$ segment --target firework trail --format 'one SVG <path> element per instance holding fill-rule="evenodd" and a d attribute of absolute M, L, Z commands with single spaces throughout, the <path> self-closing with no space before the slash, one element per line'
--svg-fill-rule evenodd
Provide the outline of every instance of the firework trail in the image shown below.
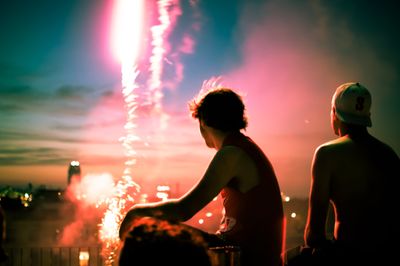
<path fill-rule="evenodd" d="M 124 148 L 126 157 L 125 168 L 122 177 L 113 188 L 112 196 L 103 201 L 107 207 L 100 225 L 99 234 L 100 239 L 103 244 L 103 255 L 106 265 L 112 265 L 120 244 L 118 230 L 124 216 L 135 200 L 133 197 L 139 193 L 141 187 L 132 180 L 132 167 L 136 162 L 136 156 L 135 145 L 143 140 L 137 135 L 136 119 L 138 107 L 149 105 L 152 113 L 158 116 L 161 130 L 167 128 L 168 115 L 162 111 L 162 100 L 163 96 L 162 87 L 163 61 L 169 61 L 165 58 L 168 34 L 181 12 L 178 0 L 157 0 L 158 24 L 151 27 L 151 49 L 149 76 L 147 80 L 147 102 L 140 104 L 138 93 L 139 86 L 137 80 L 139 73 L 137 67 L 139 51 L 142 38 L 145 0 L 117 0 L 114 8 L 113 43 L 113 48 L 121 63 L 122 89 L 127 115 L 127 121 L 124 127 L 127 134 L 120 139 Z"/>
<path fill-rule="evenodd" d="M 138 0 L 133 1 L 127 0 L 118 0 L 114 10 L 113 41 L 113 47 L 116 54 L 121 62 L 122 88 L 127 114 L 127 123 L 125 124 L 126 136 L 120 139 L 124 148 L 127 159 L 125 163 L 125 169 L 121 178 L 117 183 L 113 190 L 113 195 L 107 199 L 107 208 L 102 219 L 99 231 L 99 238 L 103 244 L 103 248 L 102 252 L 106 265 L 112 265 L 114 261 L 120 244 L 118 232 L 120 224 L 128 209 L 133 205 L 134 199 L 131 195 L 135 196 L 141 187 L 132 180 L 131 172 L 131 168 L 136 162 L 135 156 L 134 143 L 141 140 L 135 133 L 136 126 L 135 122 L 136 116 L 135 112 L 138 106 L 137 99 L 135 91 L 138 87 L 136 80 L 139 73 L 136 67 L 140 44 L 140 40 L 142 28 L 141 24 L 143 20 L 144 0 Z"/>
<path fill-rule="evenodd" d="M 151 28 L 152 36 L 152 46 L 153 44 L 152 54 L 150 58 L 150 66 L 151 76 L 148 83 L 148 87 L 150 92 L 149 99 L 150 103 L 157 112 L 161 112 L 162 107 L 161 102 L 163 95 L 161 91 L 161 77 L 163 70 L 163 61 L 166 50 L 164 47 L 164 38 L 167 30 L 171 24 L 171 20 L 168 11 L 168 7 L 171 6 L 172 2 L 171 0 L 161 0 L 157 2 L 158 11 L 159 15 L 158 19 L 160 23 L 159 25 L 156 25 Z"/>
<path fill-rule="evenodd" d="M 155 114 L 159 116 L 161 130 L 166 129 L 169 117 L 162 109 L 162 100 L 163 96 L 162 89 L 162 83 L 163 65 L 164 61 L 169 62 L 165 55 L 167 51 L 166 47 L 168 46 L 167 39 L 168 35 L 176 21 L 177 16 L 182 15 L 178 0 L 159 0 L 157 3 L 158 18 L 159 24 L 151 27 L 152 41 L 152 54 L 150 57 L 150 76 L 147 84 L 148 90 L 148 102 Z"/>

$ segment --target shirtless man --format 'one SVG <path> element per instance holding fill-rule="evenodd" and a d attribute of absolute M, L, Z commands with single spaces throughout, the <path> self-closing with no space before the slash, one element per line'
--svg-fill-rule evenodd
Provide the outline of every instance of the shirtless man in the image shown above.
<path fill-rule="evenodd" d="M 283 239 L 283 209 L 279 186 L 272 166 L 262 150 L 249 138 L 239 131 L 247 127 L 247 120 L 244 114 L 245 107 L 240 96 L 229 89 L 214 89 L 198 100 L 194 100 L 191 105 L 192 116 L 199 121 L 200 132 L 207 146 L 218 150 L 201 180 L 192 189 L 179 199 L 162 202 L 135 205 L 127 214 L 120 227 L 120 235 L 123 240 L 134 217 L 149 216 L 178 221 L 185 221 L 189 219 L 220 193 L 223 199 L 225 214 L 218 232 L 214 236 L 226 244 L 239 246 L 241 250 L 242 266 L 255 265 L 261 266 L 266 265 L 273 266 L 282 264 L 281 258 Z M 210 240 L 210 246 L 214 245 L 208 236 L 204 238 Z"/>
<path fill-rule="evenodd" d="M 399 243 L 399 226 L 393 216 L 399 205 L 398 194 L 400 175 L 400 161 L 394 150 L 368 133 L 367 128 L 371 126 L 370 112 L 371 96 L 368 90 L 359 83 L 345 83 L 337 88 L 332 100 L 331 119 L 331 124 L 335 134 L 340 137 L 316 148 L 312 165 L 312 179 L 310 193 L 308 219 L 305 231 L 305 242 L 308 247 L 323 247 L 326 243 L 326 222 L 329 203 L 333 204 L 335 215 L 334 241 L 345 253 L 343 260 L 355 265 L 383 265 L 382 262 L 389 262 L 392 254 L 388 251 L 394 247 L 391 243 L 395 242 Z"/>

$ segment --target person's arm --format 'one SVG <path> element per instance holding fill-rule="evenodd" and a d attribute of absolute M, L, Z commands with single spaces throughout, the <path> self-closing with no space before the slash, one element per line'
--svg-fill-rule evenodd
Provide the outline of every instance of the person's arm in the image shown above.
<path fill-rule="evenodd" d="M 231 179 L 231 178 L 235 176 L 236 168 L 239 164 L 240 156 L 244 153 L 239 148 L 231 146 L 226 146 L 217 152 L 201 180 L 192 189 L 179 199 L 174 199 L 161 202 L 142 204 L 135 205 L 126 215 L 120 227 L 120 237 L 123 237 L 132 221 L 136 217 L 151 216 L 169 220 L 180 221 L 185 221 L 189 219 L 213 199 Z"/>
<path fill-rule="evenodd" d="M 317 149 L 314 155 L 312 166 L 312 176 L 309 201 L 308 216 L 305 232 L 305 245 L 312 247 L 317 247 L 323 245 L 326 241 L 326 222 L 329 205 L 329 201 L 330 197 L 329 193 L 330 177 L 330 170 L 329 163 L 332 158 L 329 158 L 325 147 L 322 146 Z"/>

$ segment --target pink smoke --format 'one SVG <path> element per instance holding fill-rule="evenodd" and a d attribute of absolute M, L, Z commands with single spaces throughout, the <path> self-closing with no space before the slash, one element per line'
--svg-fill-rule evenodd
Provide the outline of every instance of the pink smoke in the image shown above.
<path fill-rule="evenodd" d="M 101 217 L 103 213 L 107 202 L 112 195 L 115 186 L 113 177 L 107 173 L 103 173 L 101 174 L 87 174 L 81 179 L 77 178 L 73 178 L 65 193 L 65 197 L 70 203 L 69 208 L 72 210 L 73 218 L 71 223 L 64 227 L 60 237 L 59 244 L 62 246 L 70 246 L 87 244 L 98 245 L 97 235 L 98 225 L 101 221 Z"/>

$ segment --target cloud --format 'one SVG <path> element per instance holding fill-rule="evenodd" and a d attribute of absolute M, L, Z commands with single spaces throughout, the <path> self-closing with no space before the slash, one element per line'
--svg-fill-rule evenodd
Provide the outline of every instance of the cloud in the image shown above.
<path fill-rule="evenodd" d="M 92 88 L 84 86 L 79 86 L 63 85 L 56 90 L 55 95 L 54 97 L 58 99 L 74 101 L 84 101 L 88 99 L 88 96 L 92 94 L 94 90 Z"/>
<path fill-rule="evenodd" d="M 8 165 L 6 166 L 17 165 L 65 165 L 69 162 L 71 157 L 71 153 L 63 149 L 54 148 L 46 147 L 21 148 L 17 147 L 6 147 L 2 146 L 0 149 L 0 165 Z"/>
<path fill-rule="evenodd" d="M 95 90 L 91 87 L 81 86 L 63 85 L 54 90 L 43 90 L 30 86 L 2 86 L 0 92 L 0 118 L 5 125 L 0 129 L 0 145 L 7 144 L 18 145 L 22 142 L 29 146 L 48 145 L 51 143 L 57 147 L 61 145 L 66 145 L 65 149 L 76 149 L 81 144 L 82 138 L 81 132 L 85 129 L 85 119 L 90 111 L 99 99 L 106 99 L 111 97 L 105 89 Z M 84 142 L 87 143 L 115 143 L 117 140 L 112 141 L 101 137 L 92 137 Z"/>
<path fill-rule="evenodd" d="M 0 96 L 5 98 L 9 98 L 24 97 L 24 98 L 33 96 L 35 93 L 35 89 L 32 87 L 28 85 L 11 86 L 7 86 L 3 85 L 0 89 Z"/>
<path fill-rule="evenodd" d="M 73 138 L 62 137 L 49 134 L 42 134 L 42 132 L 31 132 L 13 131 L 3 130 L 1 131 L 0 132 L 0 139 L 1 139 L 0 143 L 4 145 L 6 143 L 13 140 L 19 140 L 24 141 L 22 140 L 33 141 L 47 141 L 68 142 L 78 142 L 78 140 Z"/>
<path fill-rule="evenodd" d="M 183 55 L 194 54 L 196 42 L 195 39 L 196 34 L 201 28 L 201 14 L 198 5 L 198 1 L 191 1 L 189 3 L 184 1 L 179 9 L 179 13 L 174 13 L 172 27 L 170 27 L 171 32 L 168 41 L 168 58 L 166 59 L 167 65 L 164 66 L 164 70 L 163 87 L 168 89 L 175 90 L 184 79 L 184 72 Z M 179 20 L 180 24 L 175 28 L 176 20 Z"/>
<path fill-rule="evenodd" d="M 18 82 L 24 81 L 28 75 L 29 71 L 26 69 L 16 64 L 12 64 L 8 62 L 2 61 L 0 61 L 0 69 L 3 69 L 0 73 L 0 84 L 10 84 L 10 83 L 14 84 Z"/>
<path fill-rule="evenodd" d="M 2 86 L 0 89 L 0 104 L 8 106 L 13 106 L 13 110 L 17 111 L 22 110 L 29 110 L 29 113 L 23 113 L 24 117 L 28 117 L 34 115 L 50 114 L 55 115 L 64 115 L 77 116 L 85 114 L 96 99 L 95 95 L 93 95 L 91 88 L 80 86 L 62 86 L 54 91 L 50 90 L 44 90 L 26 85 L 20 86 Z M 20 112 L 11 113 L 12 109 L 9 109 L 9 114 L 14 115 L 21 115 Z"/>
<path fill-rule="evenodd" d="M 11 113 L 21 112 L 25 110 L 23 107 L 19 106 L 16 104 L 8 103 L 4 103 L 0 102 L 0 113 L 5 113 L 3 114 L 9 113 L 13 114 Z"/>

